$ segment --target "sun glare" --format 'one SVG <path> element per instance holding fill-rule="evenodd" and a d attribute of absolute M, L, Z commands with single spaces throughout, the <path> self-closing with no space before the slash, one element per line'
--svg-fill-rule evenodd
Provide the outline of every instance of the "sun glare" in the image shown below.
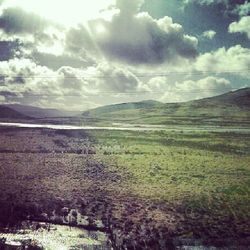
<path fill-rule="evenodd" d="M 24 10 L 38 14 L 41 16 L 67 26 L 71 26 L 76 24 L 80 22 L 85 22 L 91 19 L 98 17 L 100 13 L 100 11 L 106 8 L 112 4 L 114 4 L 115 0 L 91 0 L 93 1 L 81 0 L 47 0 L 38 1 L 30 0 L 6 0 L 4 3 L 4 7 L 12 7 L 17 6 L 23 8 Z"/>

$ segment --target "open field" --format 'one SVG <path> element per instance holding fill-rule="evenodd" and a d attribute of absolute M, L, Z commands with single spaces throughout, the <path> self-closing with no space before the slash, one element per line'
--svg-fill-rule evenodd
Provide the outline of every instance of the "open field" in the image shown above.
<path fill-rule="evenodd" d="M 119 249 L 174 249 L 185 239 L 194 241 L 195 239 L 202 240 L 202 244 L 221 246 L 226 245 L 236 249 L 248 249 L 250 238 L 249 228 L 250 214 L 249 210 L 250 196 L 250 132 L 200 131 L 113 131 L 101 130 L 97 131 L 36 129 L 32 128 L 1 128 L 0 130 L 0 219 L 2 226 L 16 226 L 27 217 L 32 220 L 45 221 L 82 226 L 89 230 L 100 230 L 108 234 L 113 247 Z M 69 215 L 74 218 L 69 221 Z"/>

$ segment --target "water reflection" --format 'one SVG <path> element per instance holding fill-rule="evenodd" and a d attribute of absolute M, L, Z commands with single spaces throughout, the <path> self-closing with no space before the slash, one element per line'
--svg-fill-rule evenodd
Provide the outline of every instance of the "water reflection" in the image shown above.
<path fill-rule="evenodd" d="M 62 225 L 56 225 L 48 223 L 28 222 L 23 222 L 25 223 L 22 228 L 14 232 L 10 232 L 0 233 L 0 237 L 2 244 L 6 248 L 2 247 L 0 242 L 0 249 L 13 249 L 17 250 L 22 249 L 33 249 L 56 250 L 62 250 L 85 249 L 89 250 L 93 249 L 97 250 L 102 249 L 111 249 L 108 239 L 107 235 L 105 233 L 97 231 L 90 231 L 79 228 Z M 22 247 L 26 246 L 26 248 Z"/>

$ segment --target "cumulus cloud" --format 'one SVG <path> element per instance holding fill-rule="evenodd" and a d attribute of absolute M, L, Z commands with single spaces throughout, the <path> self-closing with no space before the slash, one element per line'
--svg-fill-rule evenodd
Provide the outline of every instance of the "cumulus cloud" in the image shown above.
<path fill-rule="evenodd" d="M 64 51 L 64 44 L 65 36 L 62 27 L 54 23 L 48 21 L 32 13 L 24 11 L 24 10 L 18 7 L 14 7 L 12 8 L 8 8 L 3 10 L 0 17 L 0 60 L 7 60 L 12 59 L 16 57 L 20 58 L 23 57 L 30 58 L 37 54 L 37 61 L 39 61 L 39 55 L 46 54 L 50 54 L 56 56 L 62 55 Z M 51 64 L 47 59 L 48 65 Z"/>
<path fill-rule="evenodd" d="M 117 59 L 134 64 L 160 64 L 165 62 L 170 64 L 176 62 L 181 59 L 191 59 L 196 57 L 197 53 L 197 39 L 193 37 L 184 34 L 181 25 L 173 23 L 172 19 L 169 16 L 159 20 L 155 20 L 146 13 L 140 13 L 135 16 L 129 17 L 121 15 L 114 17 L 111 23 L 102 23 L 107 29 L 107 35 L 103 37 L 97 38 L 98 44 L 107 57 L 111 59 Z"/>
<path fill-rule="evenodd" d="M 230 88 L 231 84 L 227 79 L 217 77 L 222 73 L 228 70 L 232 74 L 249 78 L 250 56 L 250 49 L 237 45 L 227 49 L 222 48 L 199 55 L 197 49 L 198 41 L 196 37 L 187 35 L 180 24 L 174 22 L 171 17 L 154 18 L 145 12 L 140 12 L 144 0 L 119 0 L 107 9 L 102 10 L 96 18 L 73 26 L 60 26 L 27 11 L 23 5 L 23 9 L 6 5 L 1 7 L 0 20 L 0 101 L 11 102 L 20 102 L 45 106 L 72 107 L 76 109 L 84 109 L 85 104 L 94 107 L 94 103 L 99 104 L 109 104 L 113 102 L 128 101 L 162 97 L 163 101 L 180 101 L 205 97 L 211 94 L 218 94 Z M 239 22 L 232 23 L 229 28 L 230 32 L 244 32 L 248 34 L 248 17 L 242 17 Z M 213 39 L 216 34 L 214 30 L 206 30 L 199 38 Z M 247 3 L 238 6 L 238 13 L 247 13 Z M 205 71 L 204 78 L 197 81 L 197 76 L 192 76 L 193 72 L 200 74 L 200 71 Z M 214 0 L 202 0 L 199 4 L 215 4 Z M 167 76 L 157 76 L 157 72 L 161 75 L 170 71 L 178 72 Z M 229 1 L 219 0 L 220 4 L 229 5 Z M 216 73 L 214 77 L 206 77 L 212 73 Z M 208 92 L 207 89 L 213 89 L 215 92 Z M 188 2 L 195 2 L 195 0 L 188 0 Z M 150 74 L 155 76 L 150 78 Z"/>
<path fill-rule="evenodd" d="M 80 54 L 78 50 L 76 53 L 65 52 L 65 31 L 61 26 L 47 21 L 34 14 L 25 11 L 19 8 L 15 7 L 4 9 L 0 19 L 0 61 L 8 60 L 16 58 L 32 58 L 37 65 L 45 66 L 53 70 L 57 70 L 63 66 L 80 67 L 78 68 L 86 67 L 94 63 L 93 59 L 85 53 Z"/>
<path fill-rule="evenodd" d="M 116 0 L 116 7 L 120 10 L 122 14 L 129 16 L 131 16 L 135 14 L 139 11 L 141 6 L 143 5 L 144 1 L 145 0 Z"/>
<path fill-rule="evenodd" d="M 15 58 L 8 61 L 4 61 L 0 62 L 0 74 L 4 79 L 2 84 L 0 87 L 0 91 L 5 93 L 5 98 L 6 96 L 10 97 L 15 96 L 23 97 L 27 93 L 33 92 L 34 93 L 38 92 L 42 90 L 46 93 L 53 91 L 53 86 L 50 85 L 50 77 L 43 77 L 46 76 L 53 76 L 53 72 L 48 69 L 48 68 L 37 65 L 29 59 L 19 59 Z"/>
<path fill-rule="evenodd" d="M 213 39 L 216 34 L 217 33 L 213 30 L 206 30 L 208 31 L 204 31 L 202 35 L 204 37 L 208 39 Z"/>
<path fill-rule="evenodd" d="M 69 66 L 75 68 L 85 68 L 85 67 L 93 65 L 95 61 L 89 57 L 83 58 L 77 56 L 72 54 L 64 53 L 61 55 L 56 55 L 48 53 L 42 53 L 38 51 L 33 51 L 32 54 L 33 59 L 40 65 L 45 66 L 53 70 L 57 70 L 62 67 L 65 66 Z"/>
<path fill-rule="evenodd" d="M 27 104 L 38 105 L 42 104 L 47 107 L 53 104 L 54 107 L 64 108 L 71 103 L 80 106 L 86 98 L 84 94 L 84 82 L 80 79 L 77 78 L 78 72 L 75 72 L 73 68 L 63 67 L 57 71 L 53 71 L 46 67 L 37 65 L 32 61 L 28 59 L 15 59 L 0 63 L 0 73 L 4 78 L 0 87 L 0 95 L 4 96 L 6 102 L 29 103 Z"/>
<path fill-rule="evenodd" d="M 112 66 L 106 63 L 102 63 L 97 66 L 95 75 L 100 76 L 99 82 L 98 85 L 102 91 L 111 91 L 119 93 L 134 92 L 138 91 L 140 88 L 140 80 L 132 73 L 126 69 L 120 67 Z"/>
<path fill-rule="evenodd" d="M 18 101 L 21 102 L 29 100 L 31 103 L 41 101 L 40 103 L 45 103 L 46 101 L 49 103 L 55 102 L 68 103 L 70 100 L 75 106 L 78 101 L 81 106 L 82 101 L 91 102 L 93 96 L 100 95 L 107 93 L 111 95 L 115 95 L 128 92 L 136 92 L 141 90 L 143 86 L 136 76 L 126 69 L 119 67 L 103 63 L 83 69 L 64 66 L 55 71 L 43 66 L 39 66 L 29 59 L 12 59 L 12 60 L 0 62 L 0 74 L 2 78 L 0 88 L 0 95 L 5 97 L 8 102 Z"/>
<path fill-rule="evenodd" d="M 165 17 L 161 19 L 154 19 L 147 13 L 136 13 L 142 1 L 132 1 L 118 0 L 116 6 L 117 10 L 110 20 L 102 18 L 89 21 L 89 29 L 81 25 L 76 29 L 71 29 L 67 35 L 66 43 L 68 48 L 72 51 L 83 53 L 91 52 L 97 55 L 103 55 L 110 60 L 119 61 L 131 64 L 143 64 L 147 65 L 167 63 L 172 64 L 182 60 L 189 60 L 197 57 L 197 46 L 198 40 L 194 37 L 185 34 L 181 25 L 173 22 L 170 17 Z"/>
<path fill-rule="evenodd" d="M 229 91 L 232 90 L 232 86 L 229 80 L 225 79 L 226 78 L 221 78 L 211 76 L 197 80 L 188 80 L 180 82 L 177 82 L 168 89 L 161 98 L 162 101 L 169 102 L 175 102 L 186 101 L 194 99 L 199 99 L 208 97 L 221 94 Z"/>
<path fill-rule="evenodd" d="M 147 85 L 150 90 L 150 91 L 154 92 L 163 91 L 163 90 L 165 91 L 169 86 L 168 80 L 167 77 L 163 76 L 159 76 L 155 77 L 152 77 L 147 83 Z"/>
<path fill-rule="evenodd" d="M 245 33 L 250 40 L 250 16 L 243 16 L 238 22 L 234 22 L 229 25 L 229 32 L 232 33 L 237 33 L 237 32 L 241 33 Z"/>
<path fill-rule="evenodd" d="M 239 14 L 239 16 L 245 16 L 249 15 L 250 11 L 250 2 L 246 1 L 242 4 L 238 4 L 235 9 L 234 12 Z"/>
<path fill-rule="evenodd" d="M 220 73 L 227 72 L 235 75 L 239 75 L 244 77 L 249 78 L 250 58 L 250 48 L 244 48 L 240 45 L 236 45 L 227 49 L 223 47 L 211 52 L 208 52 L 200 55 L 194 65 L 195 70 L 207 72 L 213 71 L 212 72 Z"/>
<path fill-rule="evenodd" d="M 226 92 L 232 89 L 231 82 L 224 78 L 212 77 L 214 76 L 208 76 L 210 77 L 203 78 L 199 80 L 196 81 L 192 80 L 188 80 L 180 83 L 176 83 L 176 85 L 177 89 L 181 89 L 179 90 L 190 92 L 197 91 L 197 92 L 201 91 L 203 95 L 211 95 L 217 94 L 222 92 Z"/>
<path fill-rule="evenodd" d="M 97 55 L 98 51 L 98 49 L 95 43 L 94 38 L 91 37 L 91 35 L 87 29 L 84 25 L 78 25 L 77 27 L 73 27 L 69 29 L 66 35 L 65 46 L 66 44 L 66 50 L 73 54 L 79 56 L 77 57 L 83 58 L 90 57 L 90 54 L 95 55 Z"/>

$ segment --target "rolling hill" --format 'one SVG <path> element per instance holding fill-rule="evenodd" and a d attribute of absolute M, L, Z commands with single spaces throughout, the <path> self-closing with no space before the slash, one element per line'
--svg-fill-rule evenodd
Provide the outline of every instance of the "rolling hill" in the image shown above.
<path fill-rule="evenodd" d="M 121 122 L 141 124 L 143 123 L 148 124 L 205 124 L 215 123 L 224 125 L 231 123 L 250 123 L 250 88 L 244 88 L 217 96 L 203 99 L 179 103 L 163 103 L 155 101 L 146 101 L 131 103 L 124 103 L 100 107 L 87 111 L 82 114 L 82 118 L 97 120 L 100 122 Z"/>
<path fill-rule="evenodd" d="M 33 118 L 44 118 L 63 117 L 68 117 L 73 116 L 79 113 L 68 111 L 63 111 L 55 109 L 51 109 L 41 108 L 33 106 L 24 105 L 16 104 L 10 104 L 6 105 L 3 105 L 22 114 Z"/>
<path fill-rule="evenodd" d="M 30 119 L 32 118 L 19 112 L 4 105 L 0 105 L 0 119 L 17 119 L 21 120 L 25 119 L 24 120 Z"/>

